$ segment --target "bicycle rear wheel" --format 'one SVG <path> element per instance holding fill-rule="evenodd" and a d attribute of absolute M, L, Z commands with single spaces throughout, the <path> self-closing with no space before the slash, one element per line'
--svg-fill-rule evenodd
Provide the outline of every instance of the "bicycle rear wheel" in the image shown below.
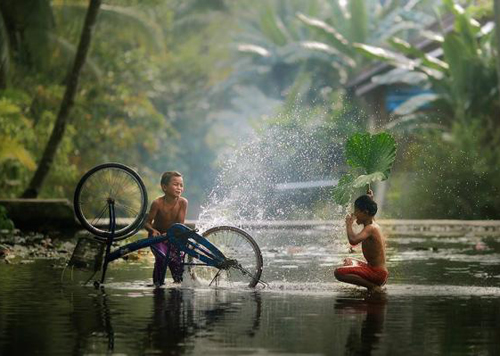
<path fill-rule="evenodd" d="M 194 278 L 203 283 L 227 283 L 251 287 L 255 287 L 261 277 L 263 261 L 260 249 L 254 239 L 246 232 L 238 228 L 230 226 L 218 226 L 205 231 L 202 235 L 222 252 L 227 259 L 236 260 L 241 269 L 233 268 L 226 270 L 222 270 L 204 265 L 188 265 L 189 274 Z M 187 263 L 197 263 L 189 257 Z"/>
<path fill-rule="evenodd" d="M 97 166 L 86 172 L 77 185 L 74 196 L 74 208 L 76 216 L 84 228 L 94 235 L 98 240 L 105 241 L 111 234 L 109 223 L 109 203 L 113 202 L 116 218 L 116 228 L 114 234 L 114 241 L 121 240 L 133 234 L 141 227 L 145 217 L 148 201 L 146 189 L 142 180 L 138 174 L 129 167 L 119 163 L 107 163 Z"/>

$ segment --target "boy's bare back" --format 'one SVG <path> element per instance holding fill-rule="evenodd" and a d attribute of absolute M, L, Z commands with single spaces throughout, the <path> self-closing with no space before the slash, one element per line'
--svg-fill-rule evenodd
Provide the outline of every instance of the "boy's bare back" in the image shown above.
<path fill-rule="evenodd" d="M 367 262 L 370 266 L 377 267 L 385 267 L 386 262 L 385 251 L 385 238 L 381 231 L 380 227 L 377 223 L 373 222 L 362 229 L 367 231 L 368 237 L 362 241 L 362 248 L 363 254 Z"/>

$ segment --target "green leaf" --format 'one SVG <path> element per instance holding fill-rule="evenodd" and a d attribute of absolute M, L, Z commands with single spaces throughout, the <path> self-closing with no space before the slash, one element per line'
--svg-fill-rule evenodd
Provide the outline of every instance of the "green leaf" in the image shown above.
<path fill-rule="evenodd" d="M 346 153 L 347 163 L 353 168 L 361 168 L 367 175 L 380 172 L 384 175 L 384 179 L 388 178 L 394 162 L 396 153 L 396 146 L 394 138 L 388 133 L 383 132 L 378 134 L 372 135 L 368 133 L 356 133 L 349 138 L 346 144 Z"/>
<path fill-rule="evenodd" d="M 424 52 L 420 50 L 416 47 L 405 41 L 399 38 L 392 38 L 389 42 L 393 47 L 405 55 L 415 57 L 419 59 L 424 66 L 443 72 L 446 72 L 448 68 L 448 64 L 442 61 L 435 57 L 431 56 Z"/>
<path fill-rule="evenodd" d="M 297 18 L 306 24 L 314 28 L 320 29 L 329 35 L 332 42 L 336 45 L 343 48 L 347 48 L 349 44 L 349 40 L 345 39 L 343 35 L 334 28 L 325 22 L 317 18 L 309 17 L 302 13 L 298 13 Z"/>
<path fill-rule="evenodd" d="M 18 142 L 17 141 L 5 136 L 0 136 L 0 164 L 4 161 L 9 159 L 13 159 L 18 161 L 29 170 L 33 170 L 37 167 L 30 153 L 25 149 L 23 145 Z"/>
<path fill-rule="evenodd" d="M 416 86 L 426 82 L 427 78 L 427 75 L 416 71 L 409 71 L 405 69 L 401 68 L 395 68 L 380 75 L 372 76 L 372 83 L 379 85 L 388 85 L 398 83 L 403 83 Z"/>
<path fill-rule="evenodd" d="M 406 115 L 411 114 L 415 112 L 422 107 L 428 104 L 431 104 L 442 97 L 441 95 L 432 93 L 426 93 L 424 94 L 416 95 L 412 97 L 405 101 L 395 109 L 394 113 L 397 115 Z"/>
<path fill-rule="evenodd" d="M 367 24 L 370 22 L 368 16 L 367 2 L 364 0 L 351 0 L 347 2 L 349 11 L 351 15 L 350 20 L 350 37 L 351 41 L 356 42 L 366 42 L 367 38 L 368 32 Z"/>
<path fill-rule="evenodd" d="M 382 181 L 388 178 L 381 172 L 375 172 L 375 173 L 364 175 L 362 175 L 356 178 L 352 183 L 352 187 L 357 188 L 361 188 L 370 184 L 373 182 L 378 181 Z"/>
<path fill-rule="evenodd" d="M 352 184 L 355 178 L 352 174 L 348 173 L 340 178 L 339 182 L 333 190 L 333 198 L 336 203 L 342 206 L 346 205 L 350 202 L 352 194 L 353 194 L 354 188 Z"/>
<path fill-rule="evenodd" d="M 330 61 L 336 61 L 340 62 L 345 65 L 353 68 L 356 66 L 356 62 L 351 58 L 333 47 L 327 44 L 322 42 L 310 41 L 300 41 L 300 46 L 308 50 L 325 53 L 329 55 L 327 59 Z"/>
<path fill-rule="evenodd" d="M 14 225 L 11 219 L 9 219 L 6 208 L 4 206 L 0 205 L 0 230 L 13 230 L 15 226 Z"/>
<path fill-rule="evenodd" d="M 355 190 L 371 184 L 373 182 L 386 180 L 389 176 L 393 164 L 395 159 L 396 149 L 395 139 L 387 132 L 383 132 L 378 134 L 372 135 L 369 133 L 357 133 L 348 138 L 346 145 L 346 156 L 348 165 L 352 167 L 352 171 L 342 176 L 333 191 L 333 198 L 336 203 L 340 205 L 344 205 L 348 204 Z M 365 173 L 361 175 L 355 175 L 356 170 L 360 169 Z"/>
<path fill-rule="evenodd" d="M 416 65 L 415 61 L 408 58 L 403 55 L 388 50 L 381 47 L 377 47 L 360 43 L 354 43 L 353 47 L 357 49 L 360 53 L 369 58 L 374 59 L 380 60 L 391 64 L 397 67 L 413 70 Z"/>

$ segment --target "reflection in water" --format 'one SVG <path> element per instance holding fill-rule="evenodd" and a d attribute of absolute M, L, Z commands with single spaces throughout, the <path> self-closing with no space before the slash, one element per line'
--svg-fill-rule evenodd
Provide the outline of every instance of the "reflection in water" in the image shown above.
<path fill-rule="evenodd" d="M 183 353 L 193 351 L 194 345 L 192 341 L 193 337 L 200 338 L 216 338 L 227 344 L 232 344 L 239 337 L 243 335 L 253 337 L 260 326 L 261 308 L 261 299 L 259 293 L 255 292 L 243 295 L 232 295 L 227 291 L 211 290 L 209 298 L 196 298 L 196 290 L 175 288 L 169 289 L 158 288 L 154 290 L 153 316 L 147 328 L 148 334 L 145 349 Z"/>
<path fill-rule="evenodd" d="M 227 290 L 212 290 L 200 292 L 194 289 L 178 288 L 165 289 L 161 288 L 154 289 L 151 294 L 145 295 L 141 298 L 123 299 L 124 294 L 107 294 L 103 287 L 94 294 L 78 293 L 69 295 L 73 312 L 68 316 L 77 337 L 72 349 L 73 354 L 130 352 L 135 349 L 145 350 L 149 353 L 167 353 L 172 354 L 197 353 L 196 349 L 199 345 L 196 340 L 206 340 L 201 343 L 209 345 L 212 339 L 226 346 L 237 347 L 239 339 L 245 335 L 252 339 L 260 327 L 262 310 L 260 293 L 256 292 L 234 293 Z M 144 301 L 150 305 L 150 314 L 145 317 L 135 318 L 129 316 L 133 309 L 142 310 Z M 120 305 L 122 301 L 126 301 L 127 315 L 124 320 Z"/>
<path fill-rule="evenodd" d="M 345 355 L 370 355 L 380 340 L 383 330 L 386 312 L 387 294 L 373 294 L 361 299 L 337 298 L 335 305 L 336 312 L 350 314 L 350 313 L 365 314 L 365 318 L 362 323 L 360 334 L 355 326 L 351 327 L 348 337 L 346 341 L 345 350 Z"/>
<path fill-rule="evenodd" d="M 271 288 L 255 292 L 235 289 L 168 288 L 155 291 L 144 284 L 152 271 L 140 264 L 124 262 L 112 268 L 105 293 L 81 286 L 79 278 L 60 284 L 61 268 L 51 260 L 40 260 L 19 264 L 0 264 L 0 355 L 163 354 L 221 355 L 226 354 L 303 354 L 452 355 L 497 355 L 500 336 L 500 273 L 498 267 L 500 254 L 495 251 L 471 254 L 468 240 L 463 238 L 439 239 L 439 252 L 414 250 L 418 244 L 434 242 L 391 237 L 389 261 L 392 276 L 386 292 L 390 302 L 366 300 L 355 289 L 344 288 L 333 280 L 332 267 L 342 256 L 333 254 L 325 236 L 319 231 L 300 231 L 301 237 L 280 246 L 281 236 L 266 236 L 262 243 L 266 264 L 264 278 L 271 281 Z"/>
<path fill-rule="evenodd" d="M 104 291 L 104 288 L 102 288 L 101 291 L 94 300 L 100 311 L 101 322 L 103 331 L 108 341 L 107 348 L 109 350 L 114 350 L 114 332 L 113 327 L 111 321 L 111 315 L 110 310 L 107 303 L 107 297 Z"/>
<path fill-rule="evenodd" d="M 73 311 L 69 316 L 74 329 L 76 330 L 77 339 L 73 346 L 73 354 L 80 354 L 80 350 L 99 350 L 104 349 L 104 345 L 101 341 L 105 341 L 107 351 L 112 351 L 114 348 L 114 331 L 112 323 L 112 314 L 108 305 L 108 298 L 103 287 L 95 295 L 82 297 L 79 293 L 75 294 L 71 294 L 71 303 L 73 307 Z"/>
<path fill-rule="evenodd" d="M 153 314 L 151 319 L 151 323 L 147 328 L 147 339 L 145 342 L 145 349 L 168 350 L 173 354 L 184 351 L 185 345 L 183 342 L 186 338 L 194 333 L 195 320 L 193 314 L 193 310 L 190 304 L 191 298 L 183 298 L 184 294 L 182 290 L 175 288 L 166 290 L 162 288 L 155 288 L 154 293 Z"/>

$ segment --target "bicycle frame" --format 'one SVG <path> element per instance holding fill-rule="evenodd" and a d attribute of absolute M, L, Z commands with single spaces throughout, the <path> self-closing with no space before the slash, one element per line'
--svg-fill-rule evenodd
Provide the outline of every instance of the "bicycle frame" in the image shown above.
<path fill-rule="evenodd" d="M 94 285 L 97 289 L 98 285 L 104 283 L 107 267 L 109 263 L 130 253 L 138 250 L 167 240 L 179 249 L 197 260 L 201 261 L 201 263 L 184 263 L 184 265 L 204 265 L 220 269 L 241 268 L 236 261 L 226 258 L 223 253 L 206 239 L 194 230 L 180 223 L 173 224 L 166 234 L 156 237 L 148 237 L 122 246 L 111 252 L 111 247 L 116 229 L 116 221 L 115 214 L 114 203 L 111 199 L 108 203 L 110 220 L 110 235 L 107 239 L 100 283 L 95 280 Z"/>

